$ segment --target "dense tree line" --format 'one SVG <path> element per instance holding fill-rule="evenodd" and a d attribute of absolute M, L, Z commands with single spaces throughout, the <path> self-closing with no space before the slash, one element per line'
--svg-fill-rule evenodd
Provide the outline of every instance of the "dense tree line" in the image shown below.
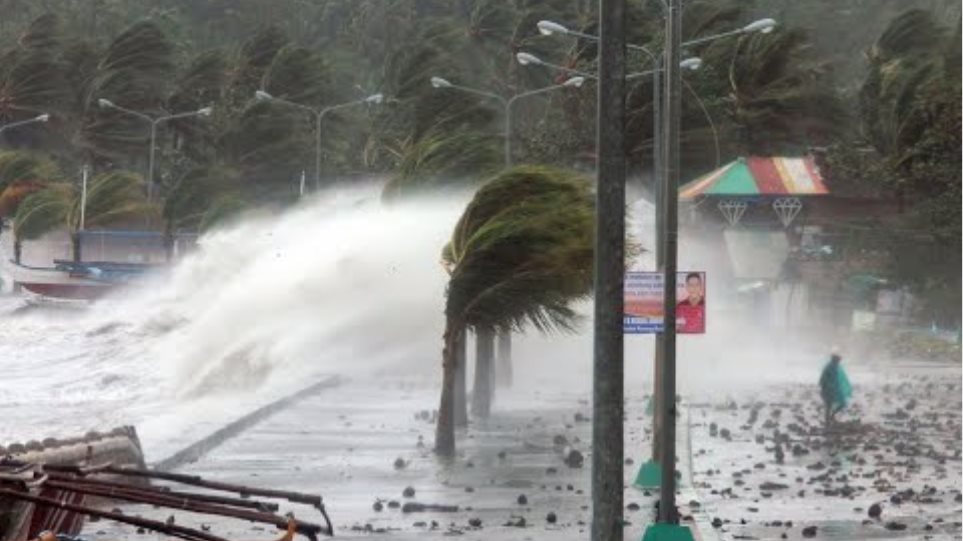
<path fill-rule="evenodd" d="M 502 169 L 502 112 L 497 101 L 427 84 L 432 75 L 507 97 L 564 80 L 560 73 L 515 62 L 517 52 L 528 52 L 571 69 L 593 73 L 596 51 L 591 41 L 540 35 L 534 23 L 546 18 L 592 34 L 596 28 L 594 2 L 511 0 L 206 0 L 3 0 L 0 6 L 0 125 L 47 111 L 50 121 L 0 133 L 0 208 L 9 218 L 32 193 L 48 189 L 47 204 L 21 216 L 24 234 L 35 234 L 55 222 L 71 226 L 80 168 L 125 194 L 118 206 L 131 212 L 152 212 L 168 231 L 197 228 L 248 204 L 287 204 L 296 198 L 299 175 L 314 166 L 314 119 L 304 111 L 277 102 L 253 100 L 257 90 L 316 109 L 382 91 L 388 98 L 383 105 L 342 110 L 326 119 L 323 128 L 323 182 L 345 178 L 358 171 L 391 175 L 385 197 L 397 197 L 454 183 L 479 181 Z M 685 74 L 682 151 L 685 177 L 692 177 L 742 154 L 799 154 L 817 149 L 835 190 L 899 197 L 905 208 L 897 226 L 878 227 L 881 247 L 896 251 L 892 274 L 926 292 L 947 311 L 959 302 L 959 252 L 959 219 L 959 5 L 942 0 L 920 0 L 918 11 L 897 0 L 853 1 L 843 10 L 829 3 L 780 0 L 724 2 L 694 0 L 686 5 L 684 40 L 725 32 L 763 16 L 774 16 L 781 24 L 770 34 L 749 34 L 689 48 L 685 55 L 702 57 L 703 69 Z M 520 101 L 513 124 L 515 161 L 591 169 L 594 155 L 594 86 L 590 81 L 581 88 L 571 88 Z M 629 86 L 629 161 L 634 172 L 645 179 L 653 139 L 652 85 L 642 78 Z M 161 197 L 149 204 L 127 185 L 142 182 L 147 166 L 149 126 L 140 118 L 100 106 L 102 99 L 153 117 L 212 106 L 211 117 L 175 119 L 159 125 L 156 177 Z M 647 0 L 629 1 L 629 41 L 658 50 L 663 30 L 659 2 Z M 630 72 L 649 69 L 646 55 L 632 54 Z"/>

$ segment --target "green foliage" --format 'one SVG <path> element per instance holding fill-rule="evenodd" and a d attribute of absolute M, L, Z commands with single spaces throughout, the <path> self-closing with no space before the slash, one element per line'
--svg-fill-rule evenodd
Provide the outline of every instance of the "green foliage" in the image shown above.
<path fill-rule="evenodd" d="M 210 219 L 207 214 L 219 198 L 227 196 L 237 197 L 238 187 L 237 172 L 223 167 L 215 166 L 193 168 L 181 176 L 168 193 L 162 209 L 162 214 L 172 230 L 185 228 L 190 229 L 198 229 L 205 218 Z"/>
<path fill-rule="evenodd" d="M 12 151 L 0 151 L 0 192 L 12 184 L 20 182 L 52 181 L 60 178 L 60 172 L 56 164 L 48 157 L 38 153 L 10 150 Z"/>
<path fill-rule="evenodd" d="M 410 143 L 410 147 L 397 149 L 401 156 L 396 175 L 386 185 L 383 192 L 386 199 L 422 194 L 441 189 L 466 185 L 476 182 L 479 175 L 489 175 L 501 168 L 504 162 L 501 138 L 468 132 L 459 132 L 449 136 L 437 135 L 423 138 L 419 141 Z"/>
<path fill-rule="evenodd" d="M 487 182 L 476 194 L 457 224 L 451 240 L 443 255 L 451 273 L 447 295 L 446 316 L 460 326 L 517 329 L 528 323 L 542 331 L 573 329 L 578 317 L 569 303 L 590 294 L 592 272 L 594 199 L 587 180 L 575 174 L 544 167 L 522 166 L 506 171 Z"/>
<path fill-rule="evenodd" d="M 895 223 L 900 229 L 915 232 L 908 236 L 897 230 L 888 246 L 893 251 L 894 271 L 902 282 L 914 285 L 917 293 L 923 296 L 929 309 L 943 319 L 959 321 L 960 281 L 961 166 L 959 157 L 963 125 L 959 100 L 961 93 L 959 66 L 959 19 L 954 33 L 936 21 L 930 13 L 911 9 L 893 20 L 867 55 L 870 69 L 860 94 L 864 130 L 886 173 L 879 180 L 907 206 L 907 212 Z M 919 231 L 926 231 L 927 241 L 920 241 Z"/>
<path fill-rule="evenodd" d="M 31 194 L 22 201 L 14 217 L 13 224 L 14 234 L 21 239 L 32 239 L 58 228 L 63 228 L 73 233 L 80 228 L 81 208 L 81 190 L 71 183 L 50 183 L 41 190 Z M 140 176 L 124 171 L 112 171 L 95 176 L 89 183 L 84 216 L 86 228 L 107 226 L 132 217 L 151 215 L 156 210 L 146 202 L 143 195 L 143 184 Z"/>
<path fill-rule="evenodd" d="M 238 196 L 227 194 L 219 197 L 213 201 L 211 205 L 204 213 L 201 218 L 199 225 L 200 231 L 207 231 L 225 223 L 246 209 L 248 206 L 246 202 Z"/>
<path fill-rule="evenodd" d="M 148 20 L 134 24 L 114 39 L 103 55 L 92 78 L 86 103 L 86 117 L 81 140 L 85 147 L 94 155 L 117 159 L 136 151 L 143 151 L 148 141 L 149 127 L 144 119 L 110 108 L 104 109 L 97 106 L 97 99 L 107 99 L 120 106 L 147 114 L 157 113 L 164 102 L 173 70 L 173 47 L 157 25 Z"/>

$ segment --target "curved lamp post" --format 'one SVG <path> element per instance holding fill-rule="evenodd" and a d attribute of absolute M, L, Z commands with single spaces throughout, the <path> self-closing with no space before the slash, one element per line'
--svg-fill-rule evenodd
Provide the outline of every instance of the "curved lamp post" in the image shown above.
<path fill-rule="evenodd" d="M 44 113 L 29 119 L 14 122 L 3 125 L 0 125 L 0 133 L 8 129 L 18 127 L 35 123 L 44 123 L 49 121 L 50 115 L 46 113 Z"/>
<path fill-rule="evenodd" d="M 331 112 L 340 109 L 365 104 L 379 104 L 383 102 L 384 98 L 383 94 L 379 93 L 373 94 L 361 99 L 325 107 L 320 109 L 316 109 L 309 106 L 284 99 L 276 97 L 263 90 L 257 90 L 255 93 L 255 100 L 260 102 L 273 101 L 310 112 L 315 118 L 315 133 L 316 137 L 315 154 L 315 189 L 319 189 L 321 184 L 321 125 L 324 117 Z"/>
<path fill-rule="evenodd" d="M 433 87 L 439 89 L 454 89 L 492 99 L 498 102 L 502 105 L 504 112 L 503 136 L 504 142 L 504 168 L 510 167 L 512 162 L 511 135 L 511 113 L 514 103 L 519 99 L 563 88 L 579 88 L 587 78 L 594 77 L 585 74 L 572 77 L 559 84 L 533 90 L 514 95 L 507 99 L 501 95 L 452 83 L 444 78 L 434 76 L 430 78 L 430 82 Z"/>
<path fill-rule="evenodd" d="M 738 29 L 728 32 L 713 35 L 683 42 L 681 46 L 689 46 L 707 42 L 722 38 L 752 33 L 770 33 L 778 24 L 773 18 L 764 18 L 752 22 Z M 566 35 L 598 42 L 599 38 L 593 35 L 572 30 L 557 22 L 546 20 L 537 22 L 537 28 L 542 35 L 550 35 L 555 34 Z M 627 48 L 651 53 L 645 46 L 628 44 Z"/>
<path fill-rule="evenodd" d="M 193 111 L 178 113 L 156 117 L 152 117 L 144 113 L 125 108 L 115 104 L 109 100 L 100 97 L 97 101 L 99 107 L 113 109 L 129 115 L 137 117 L 149 123 L 151 128 L 150 132 L 148 173 L 147 180 L 147 196 L 148 202 L 152 201 L 154 181 L 155 151 L 155 146 L 157 127 L 161 122 L 182 118 L 197 117 L 208 117 L 213 113 L 213 108 L 209 106 Z"/>

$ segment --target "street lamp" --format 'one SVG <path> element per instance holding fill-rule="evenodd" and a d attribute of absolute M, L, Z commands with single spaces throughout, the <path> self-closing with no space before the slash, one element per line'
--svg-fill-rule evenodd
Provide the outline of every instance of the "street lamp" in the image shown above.
<path fill-rule="evenodd" d="M 590 79 L 598 79 L 595 75 L 590 74 L 564 66 L 545 61 L 529 53 L 524 52 L 520 52 L 516 54 L 517 61 L 522 65 L 536 65 L 543 66 L 558 71 L 575 74 L 583 78 Z M 680 68 L 692 71 L 700 69 L 703 63 L 702 59 L 698 57 L 690 57 L 680 62 Z M 650 70 L 626 75 L 626 80 L 632 80 L 655 74 L 657 69 Z"/>
<path fill-rule="evenodd" d="M 325 107 L 320 109 L 315 109 L 309 106 L 274 96 L 263 90 L 256 90 L 254 97 L 255 101 L 262 102 L 272 101 L 281 103 L 293 107 L 308 111 L 315 116 L 315 133 L 316 137 L 315 160 L 315 179 L 316 189 L 320 189 L 321 181 L 321 126 L 323 118 L 330 112 L 340 109 L 363 104 L 381 104 L 384 100 L 384 95 L 380 93 L 373 94 L 361 99 Z"/>
<path fill-rule="evenodd" d="M 198 110 L 153 117 L 146 114 L 119 106 L 109 100 L 104 98 L 97 99 L 98 107 L 105 109 L 113 109 L 129 115 L 137 117 L 149 123 L 151 127 L 150 133 L 149 150 L 149 159 L 147 181 L 147 196 L 148 202 L 152 201 L 154 181 L 155 153 L 155 146 L 157 127 L 161 122 L 177 119 L 193 117 L 208 117 L 214 112 L 211 106 L 203 107 Z"/>
<path fill-rule="evenodd" d="M 517 94 L 507 99 L 500 95 L 482 90 L 455 84 L 443 78 L 435 76 L 430 78 L 430 83 L 434 88 L 443 89 L 454 89 L 492 99 L 498 102 L 502 105 L 504 112 L 503 137 L 504 141 L 504 168 L 511 167 L 512 158 L 511 143 L 511 113 L 514 103 L 519 99 L 563 88 L 577 88 L 582 86 L 587 78 L 593 77 L 586 74 L 572 77 L 559 84 L 541 88 Z"/>
<path fill-rule="evenodd" d="M 764 18 L 752 22 L 739 29 L 728 32 L 700 38 L 681 43 L 683 47 L 702 43 L 726 37 L 751 33 L 761 33 L 766 34 L 771 32 L 778 24 L 773 18 Z M 554 34 L 567 35 L 598 42 L 599 38 L 596 36 L 572 30 L 557 22 L 546 20 L 542 20 L 537 23 L 537 28 L 542 35 L 550 35 Z M 635 50 L 640 50 L 648 52 L 648 49 L 639 45 L 627 44 L 626 47 Z"/>
<path fill-rule="evenodd" d="M 48 122 L 50 117 L 49 114 L 44 113 L 35 117 L 28 119 L 20 121 L 9 123 L 5 125 L 0 125 L 0 133 L 8 129 L 31 124 L 36 123 L 43 123 Z"/>

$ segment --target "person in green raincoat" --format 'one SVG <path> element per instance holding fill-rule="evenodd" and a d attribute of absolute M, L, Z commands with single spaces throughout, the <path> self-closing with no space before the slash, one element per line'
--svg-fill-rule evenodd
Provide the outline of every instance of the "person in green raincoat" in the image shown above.
<path fill-rule="evenodd" d="M 830 357 L 829 361 L 822 371 L 819 382 L 821 396 L 825 407 L 826 427 L 828 429 L 836 413 L 845 408 L 852 394 L 852 387 L 841 364 L 841 356 L 834 352 Z"/>

